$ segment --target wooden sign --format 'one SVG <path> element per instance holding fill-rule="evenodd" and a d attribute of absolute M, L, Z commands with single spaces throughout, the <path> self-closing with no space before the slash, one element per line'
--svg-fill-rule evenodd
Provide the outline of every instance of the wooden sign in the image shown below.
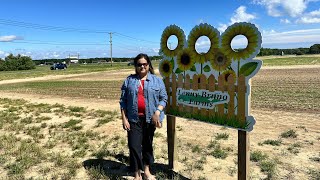
<path fill-rule="evenodd" d="M 249 115 L 249 96 L 250 92 L 249 79 L 253 77 L 261 67 L 262 61 L 252 59 L 258 54 L 261 47 L 261 35 L 257 28 L 252 24 L 243 22 L 231 25 L 222 34 L 215 28 L 208 24 L 204 23 L 194 27 L 189 34 L 187 40 L 183 30 L 179 27 L 175 25 L 171 25 L 165 28 L 161 38 L 161 45 L 160 54 L 164 57 L 160 63 L 159 70 L 164 79 L 168 96 L 168 103 L 165 114 L 169 115 L 202 121 L 246 131 L 252 131 L 255 121 L 254 117 Z M 210 41 L 210 47 L 207 53 L 198 53 L 196 49 L 196 41 L 203 36 L 207 37 Z M 243 35 L 247 40 L 248 43 L 245 49 L 232 49 L 231 42 L 237 35 Z M 168 48 L 168 39 L 172 36 L 176 36 L 178 40 L 178 46 L 174 49 Z"/>

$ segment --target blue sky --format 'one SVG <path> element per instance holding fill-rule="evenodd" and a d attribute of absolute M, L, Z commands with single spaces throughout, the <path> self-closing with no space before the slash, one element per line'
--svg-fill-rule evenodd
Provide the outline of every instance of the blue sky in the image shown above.
<path fill-rule="evenodd" d="M 201 23 L 207 23 L 218 29 L 221 33 L 230 25 L 236 22 L 249 22 L 254 23 L 262 34 L 262 47 L 269 48 L 288 48 L 309 47 L 316 43 L 320 43 L 320 0 L 196 0 L 178 0 L 174 1 L 164 0 L 159 1 L 151 0 L 50 0 L 44 1 L 36 0 L 0 0 L 0 58 L 4 58 L 8 53 L 19 54 L 30 56 L 34 59 L 51 58 L 65 58 L 71 55 L 79 54 L 80 58 L 103 57 L 110 57 L 110 32 L 112 32 L 112 57 L 133 57 L 141 52 L 157 56 L 160 45 L 161 34 L 168 25 L 175 24 L 182 28 L 187 36 L 193 27 Z M 245 42 L 243 38 L 233 40 L 234 47 L 242 47 Z M 206 38 L 200 38 L 197 42 L 200 49 L 208 45 Z M 169 40 L 175 45 L 174 38 Z"/>

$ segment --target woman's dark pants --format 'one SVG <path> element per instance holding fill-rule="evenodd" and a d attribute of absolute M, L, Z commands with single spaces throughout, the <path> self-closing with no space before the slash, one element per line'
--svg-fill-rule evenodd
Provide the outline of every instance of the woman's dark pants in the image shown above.
<path fill-rule="evenodd" d="M 144 170 L 144 165 L 152 165 L 154 161 L 153 150 L 152 144 L 153 142 L 154 133 L 156 128 L 153 124 L 146 123 L 146 121 L 145 117 L 143 118 L 139 118 L 139 122 L 135 123 L 129 121 L 130 125 L 130 131 L 128 131 L 128 142 L 130 157 L 130 167 L 135 171 L 139 170 Z"/>

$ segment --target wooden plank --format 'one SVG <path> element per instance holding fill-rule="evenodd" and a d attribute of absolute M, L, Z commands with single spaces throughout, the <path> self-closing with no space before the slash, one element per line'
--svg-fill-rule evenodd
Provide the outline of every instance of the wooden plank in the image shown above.
<path fill-rule="evenodd" d="M 186 90 L 190 90 L 191 83 L 190 82 L 190 76 L 188 73 L 185 78 L 185 81 L 184 86 Z M 185 111 L 189 113 L 193 112 L 192 111 L 192 108 L 189 106 L 185 106 Z"/>
<path fill-rule="evenodd" d="M 180 74 L 178 76 L 178 88 L 183 88 L 183 76 L 184 75 Z M 184 111 L 183 106 L 182 104 L 178 104 L 178 106 L 179 112 L 183 112 Z"/>
<path fill-rule="evenodd" d="M 213 74 L 211 74 L 208 79 L 208 85 L 209 85 L 208 89 L 210 92 L 214 92 L 216 88 L 215 87 L 215 78 Z M 213 108 L 214 109 L 210 109 L 208 112 L 209 116 L 214 116 L 215 114 L 215 109 Z"/>
<path fill-rule="evenodd" d="M 172 77 L 172 87 L 171 85 L 172 89 L 172 105 L 171 103 L 172 108 L 174 108 L 175 109 L 177 105 L 176 104 L 176 91 L 177 87 L 176 82 L 176 76 L 173 72 Z"/>
<path fill-rule="evenodd" d="M 201 74 L 199 78 L 200 80 L 199 88 L 202 89 L 206 90 L 207 88 L 207 83 L 206 76 L 202 74 Z M 206 116 L 207 116 L 207 109 L 203 108 L 201 108 L 200 113 L 201 111 L 201 115 Z"/>
<path fill-rule="evenodd" d="M 228 118 L 232 118 L 233 117 L 235 113 L 234 112 L 234 106 L 235 108 L 234 103 L 235 94 L 234 89 L 235 91 L 234 81 L 235 81 L 233 76 L 231 74 L 228 78 L 228 93 L 230 97 L 230 100 L 228 104 Z"/>
<path fill-rule="evenodd" d="M 195 74 L 192 79 L 193 80 L 192 83 L 192 89 L 196 91 L 197 89 L 198 91 L 198 76 Z M 196 113 L 197 115 L 199 110 L 198 107 L 194 107 L 192 108 L 193 110 L 192 111 L 195 116 Z"/>
<path fill-rule="evenodd" d="M 177 146 L 176 129 L 176 117 L 168 115 L 167 116 L 167 133 L 168 151 L 169 169 L 174 169 L 175 165 L 175 161 L 177 157 Z"/>
<path fill-rule="evenodd" d="M 224 75 L 220 75 L 218 78 L 218 90 L 222 92 L 224 92 Z M 218 115 L 222 117 L 224 114 L 224 104 L 219 104 L 218 107 Z"/>
<path fill-rule="evenodd" d="M 238 179 L 241 180 L 245 180 L 249 178 L 249 165 L 250 161 L 249 140 L 249 133 L 245 131 L 238 130 Z"/>
<path fill-rule="evenodd" d="M 165 79 L 165 84 L 168 97 L 166 108 L 166 110 L 170 110 L 171 104 L 170 99 L 171 101 L 171 92 L 170 88 L 171 82 L 170 84 L 170 79 L 171 78 L 167 77 Z"/>
<path fill-rule="evenodd" d="M 239 119 L 242 123 L 245 123 L 245 109 L 246 105 L 245 98 L 246 94 L 244 93 L 246 93 L 245 76 L 241 75 L 240 76 L 238 80 L 238 105 L 237 109 L 238 109 L 237 115 Z"/>

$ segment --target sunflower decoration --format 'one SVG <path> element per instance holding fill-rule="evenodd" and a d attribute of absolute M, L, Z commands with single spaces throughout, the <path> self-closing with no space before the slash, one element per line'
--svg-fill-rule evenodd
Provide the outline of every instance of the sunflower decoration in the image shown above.
<path fill-rule="evenodd" d="M 259 50 L 261 47 L 261 35 L 257 28 L 253 24 L 249 23 L 241 22 L 243 23 L 236 23 L 228 27 L 224 33 L 222 34 L 221 43 L 221 49 L 226 55 L 235 60 L 239 60 L 243 59 L 252 58 L 256 56 L 259 52 Z M 246 37 L 248 42 L 247 46 L 245 49 L 237 51 L 233 50 L 231 46 L 231 42 L 236 35 L 242 35 Z"/>
<path fill-rule="evenodd" d="M 181 51 L 183 48 L 186 42 L 184 32 L 181 28 L 175 25 L 171 25 L 167 27 L 166 27 L 162 34 L 160 46 L 160 52 L 169 57 L 173 57 L 177 55 L 179 51 Z M 176 48 L 173 50 L 169 49 L 167 45 L 168 40 L 171 35 L 175 35 L 176 36 L 178 40 L 178 44 Z"/>
<path fill-rule="evenodd" d="M 169 60 L 165 59 L 166 60 L 162 60 L 159 65 L 159 69 L 161 76 L 165 77 L 169 77 L 171 74 L 173 70 L 173 66 L 171 62 Z"/>
<path fill-rule="evenodd" d="M 219 31 L 214 28 L 210 25 L 206 23 L 202 23 L 199 25 L 194 27 L 191 31 L 188 37 L 188 46 L 190 49 L 192 54 L 192 58 L 196 60 L 196 62 L 201 63 L 203 63 L 210 59 L 212 59 L 212 57 L 214 49 L 218 48 L 219 42 L 219 38 L 220 34 Z M 210 42 L 210 48 L 207 53 L 198 53 L 195 48 L 196 42 L 201 36 L 205 36 L 209 38 Z"/>
<path fill-rule="evenodd" d="M 224 85 L 227 85 L 228 80 L 229 76 L 233 76 L 236 83 L 236 76 L 235 71 L 231 70 L 227 70 L 223 72 L 222 75 L 224 77 L 223 80 Z"/>
<path fill-rule="evenodd" d="M 184 71 L 191 69 L 194 64 L 194 60 L 191 56 L 191 54 L 190 50 L 186 48 L 179 52 L 179 54 L 177 56 L 177 60 L 178 68 Z"/>
<path fill-rule="evenodd" d="M 230 67 L 232 60 L 231 62 L 231 58 L 230 58 L 226 55 L 221 50 L 217 49 L 215 49 L 213 54 L 214 54 L 212 59 L 210 59 L 210 62 L 213 68 L 214 69 L 220 72 L 225 70 L 229 65 Z"/>

